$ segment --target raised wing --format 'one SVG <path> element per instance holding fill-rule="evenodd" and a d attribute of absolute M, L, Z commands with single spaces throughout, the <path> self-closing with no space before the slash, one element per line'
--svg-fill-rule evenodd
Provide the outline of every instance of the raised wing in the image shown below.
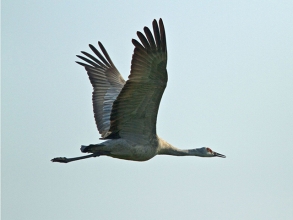
<path fill-rule="evenodd" d="M 103 56 L 94 46 L 90 45 L 89 46 L 96 55 L 98 57 L 95 57 L 90 54 L 86 52 L 81 51 L 86 57 L 76 55 L 81 59 L 88 63 L 76 62 L 85 67 L 86 70 L 93 88 L 92 98 L 94 115 L 97 127 L 102 138 L 108 136 L 108 132 L 110 128 L 110 115 L 112 110 L 112 106 L 117 97 L 124 85 L 125 81 L 119 72 L 116 68 L 104 47 L 99 41 L 98 43 L 100 48 L 103 54 Z"/>
<path fill-rule="evenodd" d="M 129 139 L 141 140 L 156 135 L 156 123 L 158 110 L 161 98 L 166 87 L 167 83 L 167 72 L 166 68 L 167 64 L 167 53 L 165 32 L 162 19 L 160 19 L 158 24 L 156 20 L 153 21 L 153 26 L 154 38 L 148 27 L 144 27 L 145 36 L 140 32 L 136 32 L 142 44 L 133 39 L 132 42 L 135 47 L 131 65 L 131 72 L 127 81 L 117 98 L 114 102 L 111 114 L 111 125 L 109 131 L 109 135 L 104 139 L 109 139 L 123 137 Z"/>

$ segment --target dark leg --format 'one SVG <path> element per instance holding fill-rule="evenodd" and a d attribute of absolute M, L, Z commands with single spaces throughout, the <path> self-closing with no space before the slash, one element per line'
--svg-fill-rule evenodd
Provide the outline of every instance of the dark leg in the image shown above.
<path fill-rule="evenodd" d="M 93 154 L 92 154 L 85 156 L 71 158 L 61 157 L 54 158 L 51 160 L 52 162 L 67 163 L 78 160 L 86 159 L 87 158 L 100 156 L 100 154 L 95 153 Z"/>

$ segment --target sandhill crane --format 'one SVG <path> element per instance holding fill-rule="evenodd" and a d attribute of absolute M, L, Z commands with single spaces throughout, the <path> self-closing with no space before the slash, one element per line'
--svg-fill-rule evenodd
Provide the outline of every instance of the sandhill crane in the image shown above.
<path fill-rule="evenodd" d="M 97 57 L 85 52 L 81 52 L 85 57 L 76 55 L 81 59 L 87 63 L 76 62 L 83 66 L 86 70 L 93 88 L 92 98 L 94 115 L 97 127 L 102 139 L 107 141 L 98 144 L 94 144 L 87 146 L 81 146 L 81 152 L 86 153 L 93 153 L 86 156 L 70 158 L 62 157 L 58 157 L 51 160 L 53 162 L 57 162 L 66 163 L 82 159 L 104 155 L 121 159 L 137 161 L 146 161 L 157 155 L 192 156 L 209 157 L 220 157 L 225 158 L 225 156 L 215 152 L 207 147 L 185 150 L 178 149 L 157 136 L 156 127 L 157 115 L 161 98 L 166 87 L 168 78 L 166 69 L 167 63 L 167 52 L 165 31 L 162 19 L 160 19 L 158 24 L 155 19 L 152 24 L 153 28 L 153 35 L 148 27 L 144 27 L 144 34 L 137 31 L 137 35 L 141 43 L 134 39 L 132 41 L 135 47 L 132 58 L 130 75 L 126 82 L 116 68 L 103 45 L 99 41 L 98 43 L 103 55 L 93 46 L 88 45 Z"/>

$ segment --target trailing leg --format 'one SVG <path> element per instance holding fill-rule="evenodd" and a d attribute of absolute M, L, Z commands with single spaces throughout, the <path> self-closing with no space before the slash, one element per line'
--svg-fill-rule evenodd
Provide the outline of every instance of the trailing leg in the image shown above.
<path fill-rule="evenodd" d="M 52 162 L 67 163 L 78 160 L 87 159 L 87 158 L 100 156 L 100 154 L 96 153 L 95 153 L 85 156 L 71 158 L 61 157 L 54 158 L 51 160 Z"/>

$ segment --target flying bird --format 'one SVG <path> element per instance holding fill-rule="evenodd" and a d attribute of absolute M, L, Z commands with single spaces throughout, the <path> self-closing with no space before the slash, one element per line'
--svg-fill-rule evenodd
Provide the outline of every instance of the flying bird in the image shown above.
<path fill-rule="evenodd" d="M 71 158 L 59 157 L 50 160 L 54 162 L 66 163 L 91 157 L 108 156 L 121 159 L 137 161 L 146 161 L 157 155 L 190 156 L 209 157 L 220 157 L 225 158 L 225 155 L 217 153 L 206 147 L 184 150 L 176 148 L 158 136 L 156 129 L 157 116 L 160 102 L 167 84 L 168 77 L 167 70 L 167 51 L 165 29 L 161 18 L 158 23 L 155 19 L 152 23 L 153 29 L 153 35 L 148 27 L 144 27 L 144 34 L 138 31 L 137 34 L 140 42 L 132 38 L 132 42 L 135 47 L 131 63 L 131 70 L 127 81 L 125 81 L 115 66 L 103 45 L 99 42 L 100 51 L 92 45 L 88 45 L 96 56 L 94 56 L 86 52 L 81 52 L 84 56 L 76 55 L 86 63 L 76 62 L 84 67 L 88 75 L 93 88 L 92 98 L 94 115 L 97 127 L 102 139 L 104 142 L 81 147 L 81 153 L 92 153 L 85 156 Z"/>

